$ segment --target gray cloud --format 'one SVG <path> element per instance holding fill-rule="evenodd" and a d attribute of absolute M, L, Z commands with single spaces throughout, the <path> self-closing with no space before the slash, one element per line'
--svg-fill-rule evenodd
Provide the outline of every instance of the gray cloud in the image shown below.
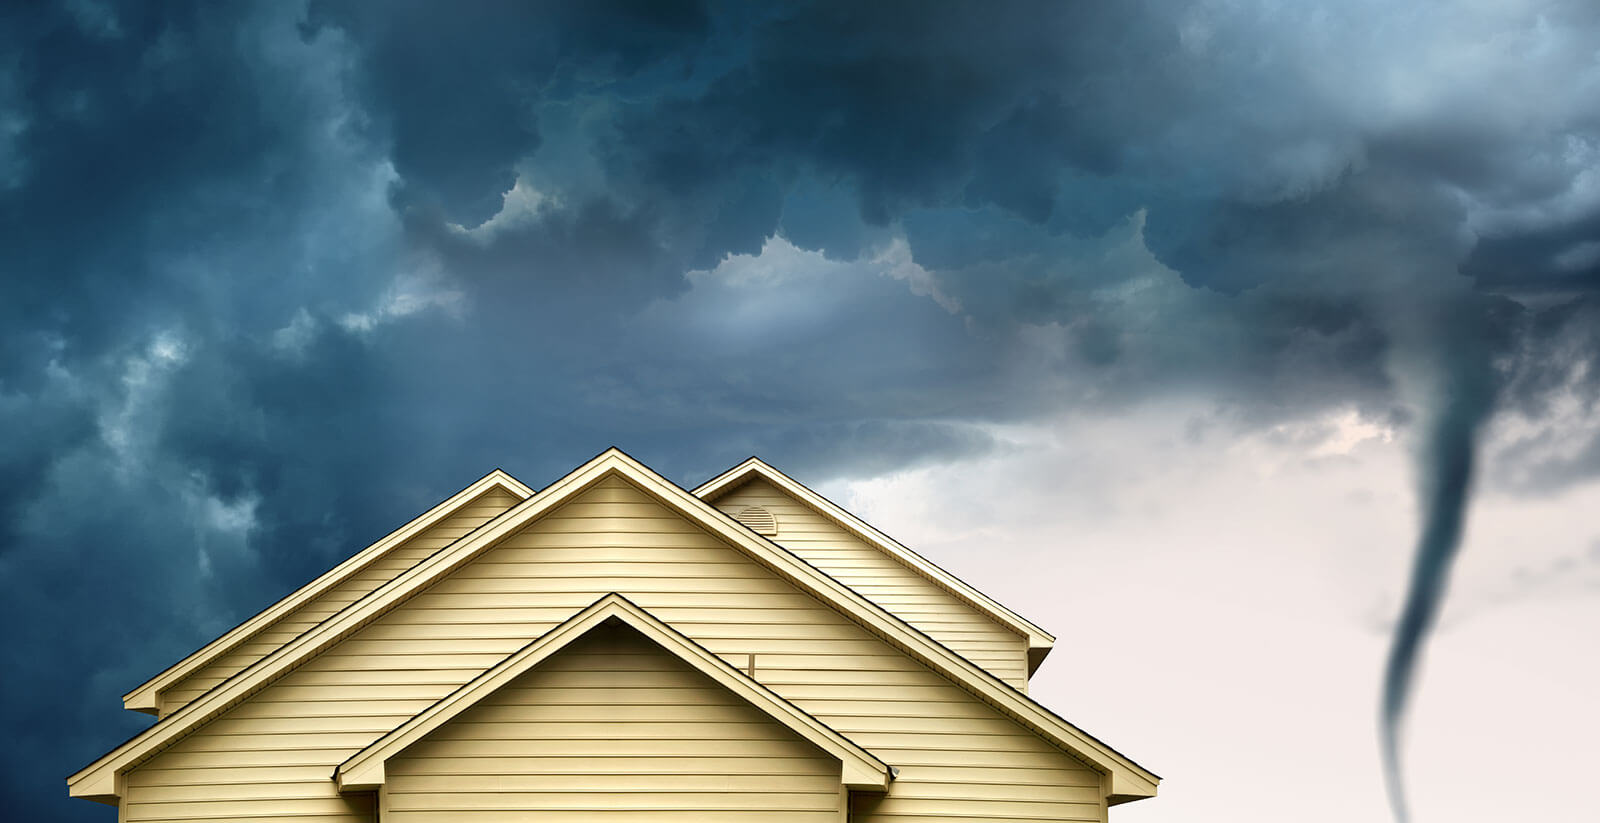
<path fill-rule="evenodd" d="M 690 484 L 754 452 L 815 478 L 856 476 L 999 449 L 978 427 L 1032 419 L 1067 404 L 1114 406 L 1168 394 L 1205 395 L 1254 426 L 1337 406 L 1426 427 L 1451 407 L 1437 375 L 1472 377 L 1471 421 L 1492 408 L 1539 418 L 1561 397 L 1594 398 L 1593 289 L 1600 214 L 1594 11 L 1582 2 L 1486 8 L 1165 3 L 1083 4 L 483 4 L 446 13 L 431 3 L 267 5 L 245 10 L 176 3 L 0 11 L 0 424 L 15 435 L 0 446 L 0 548 L 7 624 L 29 627 L 3 662 L 29 674 L 0 684 L 29 757 L 0 776 L 19 814 L 85 820 L 100 810 L 57 796 L 58 779 L 140 724 L 113 711 L 121 691 L 495 464 L 540 484 L 613 442 Z M 1490 456 L 1485 474 L 1537 494 L 1594 476 L 1600 446 L 1551 455 L 1552 431 Z"/>

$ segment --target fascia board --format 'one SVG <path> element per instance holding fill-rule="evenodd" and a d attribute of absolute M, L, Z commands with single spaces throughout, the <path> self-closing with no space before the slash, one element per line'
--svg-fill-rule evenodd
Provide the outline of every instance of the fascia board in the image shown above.
<path fill-rule="evenodd" d="M 709 502 L 756 477 L 760 477 L 914 571 L 1003 626 L 1028 639 L 1029 674 L 1036 670 L 1057 639 L 1051 634 L 926 558 L 895 540 L 836 504 L 756 457 L 752 457 L 692 490 L 692 494 Z"/>
<path fill-rule="evenodd" d="M 295 638 L 149 728 L 129 739 L 68 778 L 70 794 L 78 798 L 113 792 L 113 777 L 201 723 L 224 711 L 305 658 L 318 653 L 403 598 L 494 544 L 607 474 L 620 451 L 610 449 L 463 538 L 407 570 L 333 616 Z"/>
<path fill-rule="evenodd" d="M 886 641 L 908 653 L 1079 758 L 1112 775 L 1112 795 L 1153 796 L 1158 777 L 1009 686 L 783 548 L 747 530 L 731 518 L 613 447 L 460 541 L 420 563 L 189 704 L 164 721 L 134 737 L 69 778 L 72 796 L 101 794 L 93 789 L 109 786 L 117 774 L 209 718 L 221 713 L 271 680 L 448 573 L 604 477 L 616 473 L 723 539 L 855 619 Z"/>
<path fill-rule="evenodd" d="M 342 791 L 377 791 L 385 781 L 385 762 L 485 698 L 610 619 L 619 620 L 831 755 L 840 760 L 843 783 L 850 789 L 884 791 L 890 779 L 890 768 L 867 751 L 771 691 L 617 593 L 608 594 L 386 735 L 343 763 L 334 775 Z"/>
<path fill-rule="evenodd" d="M 159 713 L 159 692 L 237 647 L 265 628 L 376 561 L 392 549 L 449 516 L 466 504 L 497 486 L 525 500 L 535 492 L 503 470 L 496 469 L 318 577 L 161 672 L 122 697 L 124 708 L 154 714 Z"/>

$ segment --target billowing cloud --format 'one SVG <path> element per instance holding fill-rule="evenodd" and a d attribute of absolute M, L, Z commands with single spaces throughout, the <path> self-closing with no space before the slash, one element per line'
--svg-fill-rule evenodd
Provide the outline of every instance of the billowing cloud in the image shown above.
<path fill-rule="evenodd" d="M 1167 399 L 1209 404 L 1243 430 L 1261 432 L 1335 412 L 1479 460 L 1478 483 L 1530 497 L 1560 493 L 1600 472 L 1594 289 L 1600 252 L 1600 70 L 1592 56 L 1600 19 L 1589 3 L 1416 4 L 1132 3 L 505 3 L 446 10 L 434 3 L 262 3 L 255 6 L 78 3 L 5 11 L 0 33 L 0 411 L 0 538 L 5 620 L 28 636 L 5 652 L 7 705 L 32 707 L 13 750 L 39 753 L 0 775 L 20 814 L 86 820 L 97 810 L 44 789 L 140 722 L 106 720 L 122 690 L 493 465 L 539 484 L 614 442 L 688 484 L 755 452 L 813 478 L 852 478 L 1009 452 L 998 432 L 1072 409 L 1111 410 Z"/>

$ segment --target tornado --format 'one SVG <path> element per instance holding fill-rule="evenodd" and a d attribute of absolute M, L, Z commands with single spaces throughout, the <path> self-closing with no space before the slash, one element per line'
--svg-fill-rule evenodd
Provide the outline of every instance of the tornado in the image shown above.
<path fill-rule="evenodd" d="M 1419 457 L 1423 519 L 1404 603 L 1394 631 L 1384 673 L 1379 721 L 1382 764 L 1390 807 L 1397 823 L 1410 821 L 1401 762 L 1401 738 L 1414 678 L 1423 646 L 1436 621 L 1460 545 L 1467 506 L 1469 502 L 1479 430 L 1492 405 L 1489 370 L 1482 360 L 1471 363 L 1458 362 L 1446 368 L 1442 396 L 1438 396 Z"/>

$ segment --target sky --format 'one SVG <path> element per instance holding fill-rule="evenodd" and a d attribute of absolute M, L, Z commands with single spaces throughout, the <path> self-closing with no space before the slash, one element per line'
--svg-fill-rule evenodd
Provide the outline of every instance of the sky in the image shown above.
<path fill-rule="evenodd" d="M 63 778 L 150 722 L 119 707 L 125 691 L 496 466 L 539 488 L 613 444 L 688 488 L 757 453 L 1059 635 L 1034 696 L 1166 778 L 1159 797 L 1112 810 L 1125 823 L 1384 820 L 1401 807 L 1416 821 L 1596 820 L 1592 781 L 1600 685 L 1600 368 L 1600 7 L 1586 1 L 1030 3 L 360 2 L 150 3 L 75 0 L 0 7 L 0 616 L 6 746 L 0 792 L 24 820 L 110 821 L 110 808 L 67 798 Z"/>

